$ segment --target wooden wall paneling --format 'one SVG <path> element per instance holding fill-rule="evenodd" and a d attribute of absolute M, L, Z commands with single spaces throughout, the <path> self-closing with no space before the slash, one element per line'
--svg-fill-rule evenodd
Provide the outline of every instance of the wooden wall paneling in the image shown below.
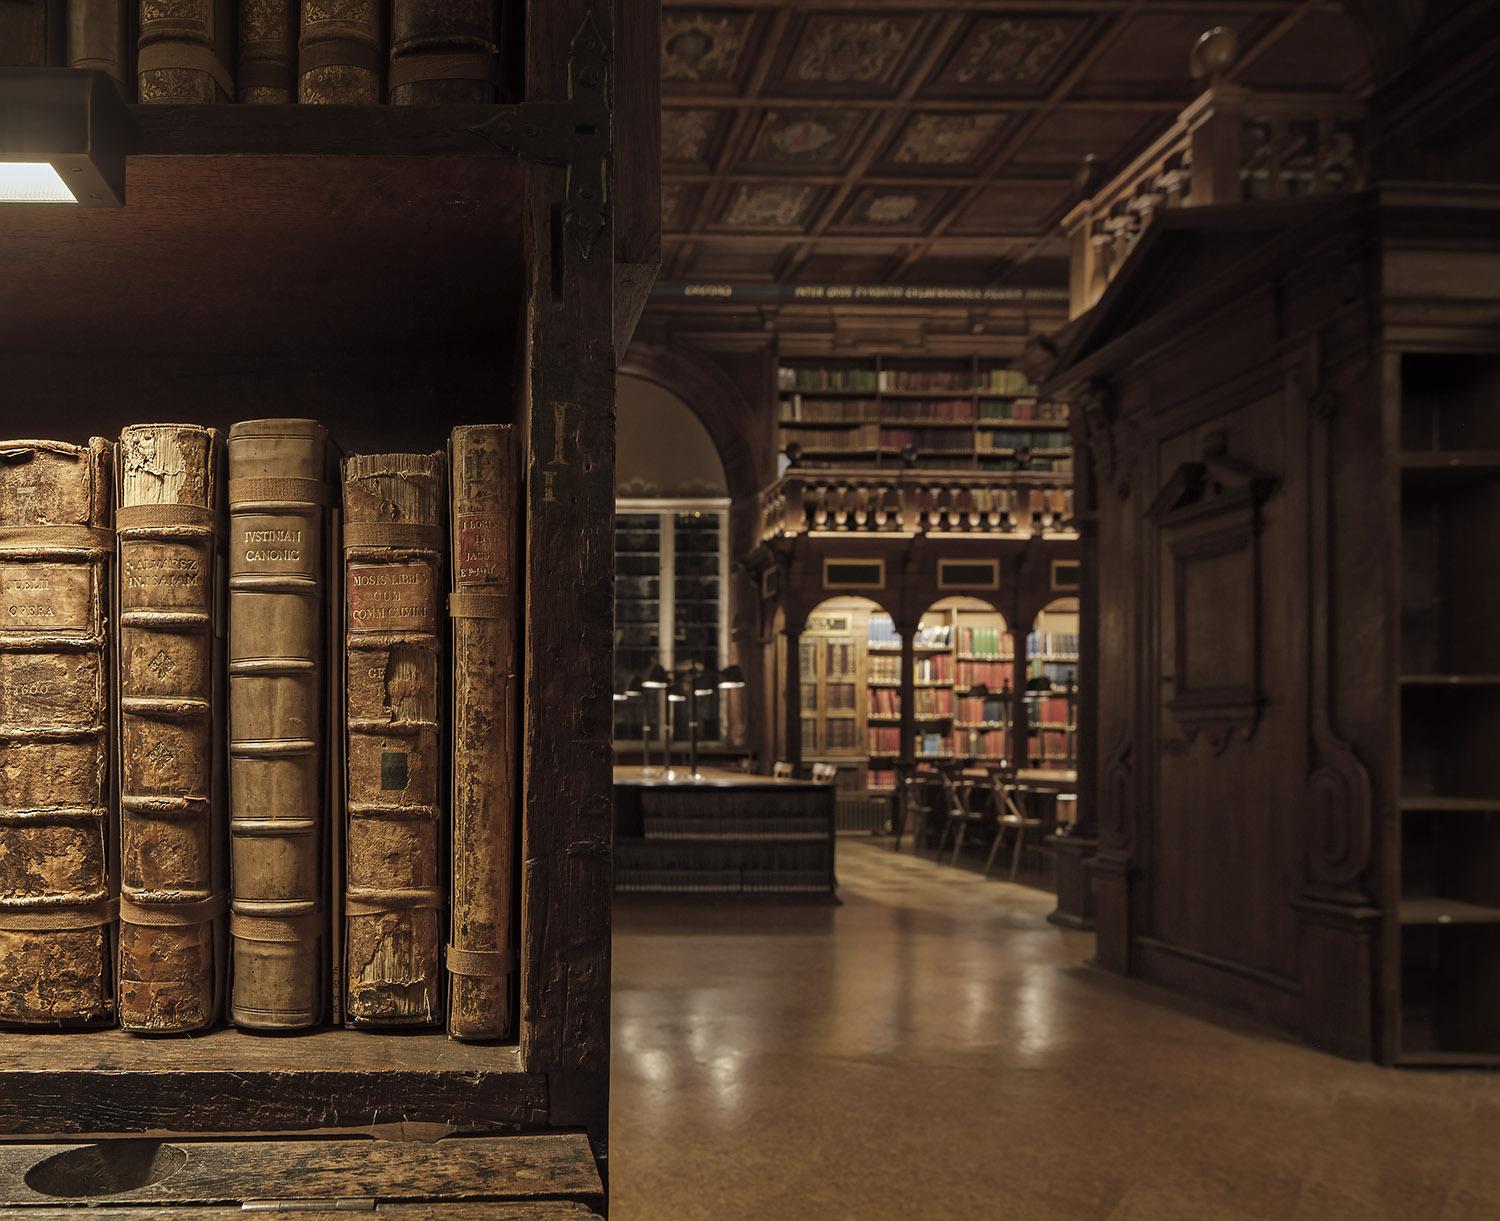
<path fill-rule="evenodd" d="M 527 243 L 532 256 L 526 329 L 527 471 L 525 741 L 523 770 L 521 1055 L 528 1070 L 548 1074 L 551 1123 L 603 1129 L 608 1111 L 610 940 L 612 558 L 615 360 L 612 317 L 614 237 L 610 210 L 590 252 L 584 250 L 566 224 L 567 171 L 532 165 L 527 183 Z M 565 100 L 569 89 L 568 55 L 575 42 L 612 64 L 613 10 L 607 0 L 532 0 L 527 10 L 529 100 Z M 577 87 L 613 90 L 613 82 L 580 80 Z"/>

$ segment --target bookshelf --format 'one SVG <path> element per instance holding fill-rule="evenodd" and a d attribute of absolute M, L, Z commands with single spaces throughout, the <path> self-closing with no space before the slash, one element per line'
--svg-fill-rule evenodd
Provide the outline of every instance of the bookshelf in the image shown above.
<path fill-rule="evenodd" d="M 882 670 L 883 656 L 869 649 L 870 625 L 884 615 L 872 601 L 856 597 L 843 597 L 825 602 L 810 615 L 799 644 L 801 655 L 802 741 L 805 761 L 831 763 L 839 768 L 838 785 L 842 791 L 885 792 L 894 785 L 884 783 L 878 761 L 869 756 L 868 748 L 871 725 L 899 725 L 899 686 L 871 686 L 870 675 Z"/>
<path fill-rule="evenodd" d="M 1026 674 L 1028 689 L 1024 697 L 1027 729 L 1026 763 L 1029 768 L 1051 771 L 1074 771 L 1077 764 L 1077 688 L 1080 658 L 1079 602 L 1075 597 L 1053 601 L 1038 614 L 1026 641 Z M 1034 680 L 1046 678 L 1052 685 L 1052 693 L 1033 693 L 1029 689 Z"/>
<path fill-rule="evenodd" d="M 945 360 L 875 357 L 861 360 L 785 362 L 778 370 L 778 449 L 797 444 L 802 465 L 835 464 L 870 469 L 900 468 L 906 465 L 905 451 L 913 451 L 915 467 L 939 470 L 1030 470 L 1069 473 L 1072 461 L 1065 406 L 1039 398 L 1036 390 L 1020 371 L 980 358 Z"/>
<path fill-rule="evenodd" d="M 660 658 L 661 531 L 659 513 L 619 512 L 615 524 L 616 571 L 615 578 L 614 681 L 616 691 L 623 691 L 632 678 L 646 673 Z M 615 740 L 638 740 L 644 737 L 646 708 L 640 698 L 615 703 Z M 653 715 L 653 727 L 660 717 Z"/>
<path fill-rule="evenodd" d="M 8 208 L 0 227 L 0 312 L 19 323 L 1 335 L 9 394 L 45 437 L 117 436 L 122 425 L 171 419 L 214 425 L 272 415 L 317 417 L 350 452 L 436 451 L 456 423 L 513 421 L 522 427 L 530 470 L 557 463 L 525 484 L 523 711 L 492 740 L 515 760 L 523 788 L 514 853 L 519 926 L 513 980 L 517 1031 L 503 1043 L 462 1045 L 438 1030 L 386 1033 L 328 1028 L 286 1039 L 223 1028 L 189 1039 L 140 1039 L 116 1029 L 71 1033 L 0 1032 L 0 1135 L 6 1142 L 108 1137 L 201 1138 L 230 1134 L 296 1162 L 276 1135 L 330 1132 L 468 1134 L 495 1159 L 482 1178 L 486 1199 L 531 1201 L 540 1194 L 520 1157 L 538 1141 L 555 1152 L 545 1197 L 576 1196 L 568 1166 L 587 1173 L 587 1202 L 603 1206 L 603 1188 L 583 1128 L 604 1148 L 607 1126 L 610 895 L 607 719 L 614 456 L 612 343 L 625 346 L 635 315 L 614 284 L 649 283 L 650 249 L 637 236 L 657 229 L 651 146 L 659 73 L 635 60 L 630 88 L 604 88 L 605 71 L 578 61 L 585 51 L 616 63 L 615 22 L 596 2 L 531 3 L 506 52 L 526 64 L 526 100 L 514 113 L 487 106 L 133 106 L 128 204 L 121 209 Z M 547 131 L 538 144 L 581 168 L 591 148 L 609 200 L 591 257 L 562 228 L 568 171 L 493 150 L 471 127 L 504 114 Z M 350 1180 L 376 1195 L 386 1179 L 372 1141 L 362 1170 L 288 1191 L 347 1197 Z M 183 1204 L 169 1184 L 109 1193 L 111 1206 Z M 657 17 L 648 5 L 630 5 L 620 28 L 654 48 Z M 552 135 L 561 114 L 583 118 L 593 80 L 594 137 Z M 8 1144 L 7 1205 L 25 1178 L 24 1147 Z M 71 1206 L 104 1189 L 82 1174 L 58 1200 Z M 68 379 L 55 375 L 59 351 L 67 351 Z"/>
<path fill-rule="evenodd" d="M 1500 636 L 1493 627 L 1500 605 L 1500 576 L 1488 561 L 1500 519 L 1500 357 L 1453 354 L 1407 354 L 1400 359 L 1400 641 L 1399 646 L 1400 798 L 1395 827 L 1396 855 L 1393 932 L 1398 970 L 1394 1058 L 1402 1063 L 1447 1063 L 1500 1058 L 1500 757 L 1493 748 L 1500 730 Z"/>

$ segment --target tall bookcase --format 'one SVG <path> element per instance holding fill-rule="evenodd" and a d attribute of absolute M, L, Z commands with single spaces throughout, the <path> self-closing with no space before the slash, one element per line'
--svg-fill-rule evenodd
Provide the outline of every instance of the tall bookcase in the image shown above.
<path fill-rule="evenodd" d="M 1398 868 L 1394 901 L 1399 979 L 1397 1059 L 1415 1064 L 1500 1057 L 1500 751 L 1500 573 L 1489 558 L 1500 531 L 1500 356 L 1409 352 L 1399 358 L 1400 576 L 1400 797 L 1393 837 Z"/>
<path fill-rule="evenodd" d="M 1418 1065 L 1500 1064 L 1500 585 L 1493 558 L 1500 521 L 1500 191 L 1492 186 L 1386 183 L 1354 197 L 1159 212 L 1101 299 L 1067 336 L 1047 390 L 1074 403 L 1087 444 L 1079 508 L 1092 567 L 1082 592 L 1094 683 L 1086 694 L 1084 780 L 1098 811 L 1099 851 L 1092 863 L 1100 964 L 1242 1008 L 1342 1055 Z"/>
<path fill-rule="evenodd" d="M 517 893 L 516 1034 L 505 1043 L 459 1044 L 438 1031 L 388 1034 L 328 1028 L 277 1040 L 222 1027 L 194 1039 L 144 1040 L 113 1029 L 61 1034 L 0 1031 L 0 1204 L 45 1204 L 27 1167 L 71 1151 L 34 1142 L 150 1135 L 144 1169 L 189 1159 L 159 1139 L 189 1144 L 209 1158 L 216 1137 L 255 1138 L 256 1194 L 372 1195 L 418 1159 L 433 1197 L 515 1201 L 541 1216 L 604 1204 L 595 1153 L 606 1142 L 609 1063 L 610 620 L 614 357 L 630 336 L 655 264 L 658 13 L 651 3 L 529 0 L 506 62 L 524 61 L 526 100 L 512 110 L 487 105 L 363 106 L 142 105 L 130 107 L 128 197 L 121 209 L 5 205 L 0 221 L 0 338 L 11 436 L 116 436 L 124 424 L 179 419 L 225 428 L 233 420 L 275 415 L 318 417 L 350 452 L 439 449 L 454 423 L 515 421 L 524 440 L 524 703 L 507 749 L 520 769 Z M 156 1185 L 131 1177 L 141 1145 L 112 1142 L 121 1159 L 85 1150 L 68 1164 L 86 1167 L 65 1186 L 108 1191 L 109 1206 L 208 1205 L 238 1198 L 205 1170 Z M 314 1153 L 354 1175 L 361 1192 L 283 1172 Z M 475 129 L 505 117 L 527 140 L 520 160 Z M 590 209 L 568 184 L 601 183 L 608 207 Z M 472 1136 L 411 1148 L 363 1137 Z M 57 1204 L 89 1202 L 66 1189 Z M 481 1183 L 461 1165 L 486 1165 Z"/>
<path fill-rule="evenodd" d="M 798 445 L 801 463 L 877 469 L 906 467 L 1000 471 L 1020 468 L 1065 473 L 1072 467 L 1065 406 L 1041 399 L 1022 373 L 1001 364 L 974 358 L 954 360 L 906 359 L 878 356 L 863 360 L 785 362 L 778 371 L 778 449 Z"/>

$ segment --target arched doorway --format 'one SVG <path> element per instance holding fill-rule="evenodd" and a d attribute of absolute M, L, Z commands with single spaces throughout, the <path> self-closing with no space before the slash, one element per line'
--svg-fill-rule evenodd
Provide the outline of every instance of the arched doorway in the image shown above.
<path fill-rule="evenodd" d="M 617 397 L 616 546 L 614 677 L 616 695 L 615 749 L 625 755 L 687 741 L 693 732 L 692 718 L 660 688 L 641 690 L 640 679 L 658 665 L 680 686 L 700 672 L 726 666 L 730 614 L 728 526 L 729 499 L 724 469 L 711 437 L 690 407 L 671 391 L 644 379 L 620 377 Z M 732 697 L 716 691 L 691 699 L 699 742 L 712 748 L 743 736 L 722 714 Z"/>
<path fill-rule="evenodd" d="M 1029 767 L 1047 771 L 1071 772 L 1077 769 L 1077 700 L 1079 659 L 1079 600 L 1073 596 L 1055 599 L 1039 610 L 1026 641 L 1026 679 L 1024 695 L 1027 728 L 1026 762 Z"/>
<path fill-rule="evenodd" d="M 1013 636 L 1003 614 L 991 603 L 974 595 L 944 597 L 923 612 L 917 628 L 914 690 L 915 752 L 916 759 L 940 757 L 971 758 L 980 763 L 1006 764 L 1013 756 L 1013 689 L 1015 681 L 1015 656 Z"/>

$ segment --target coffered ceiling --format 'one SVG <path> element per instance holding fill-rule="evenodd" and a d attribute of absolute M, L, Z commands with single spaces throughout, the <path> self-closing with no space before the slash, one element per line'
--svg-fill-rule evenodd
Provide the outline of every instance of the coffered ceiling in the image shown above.
<path fill-rule="evenodd" d="M 1335 0 L 985 0 L 964 4 L 943 0 L 731 0 L 666 0 L 662 23 L 664 280 L 1031 286 L 1065 286 L 1065 254 L 1054 230 L 1074 198 L 1073 177 L 1086 153 L 1118 167 L 1160 132 L 1201 88 L 1188 76 L 1189 51 L 1203 30 L 1223 24 L 1239 34 L 1241 54 L 1232 76 L 1257 88 L 1363 90 L 1368 73 L 1360 34 Z"/>

